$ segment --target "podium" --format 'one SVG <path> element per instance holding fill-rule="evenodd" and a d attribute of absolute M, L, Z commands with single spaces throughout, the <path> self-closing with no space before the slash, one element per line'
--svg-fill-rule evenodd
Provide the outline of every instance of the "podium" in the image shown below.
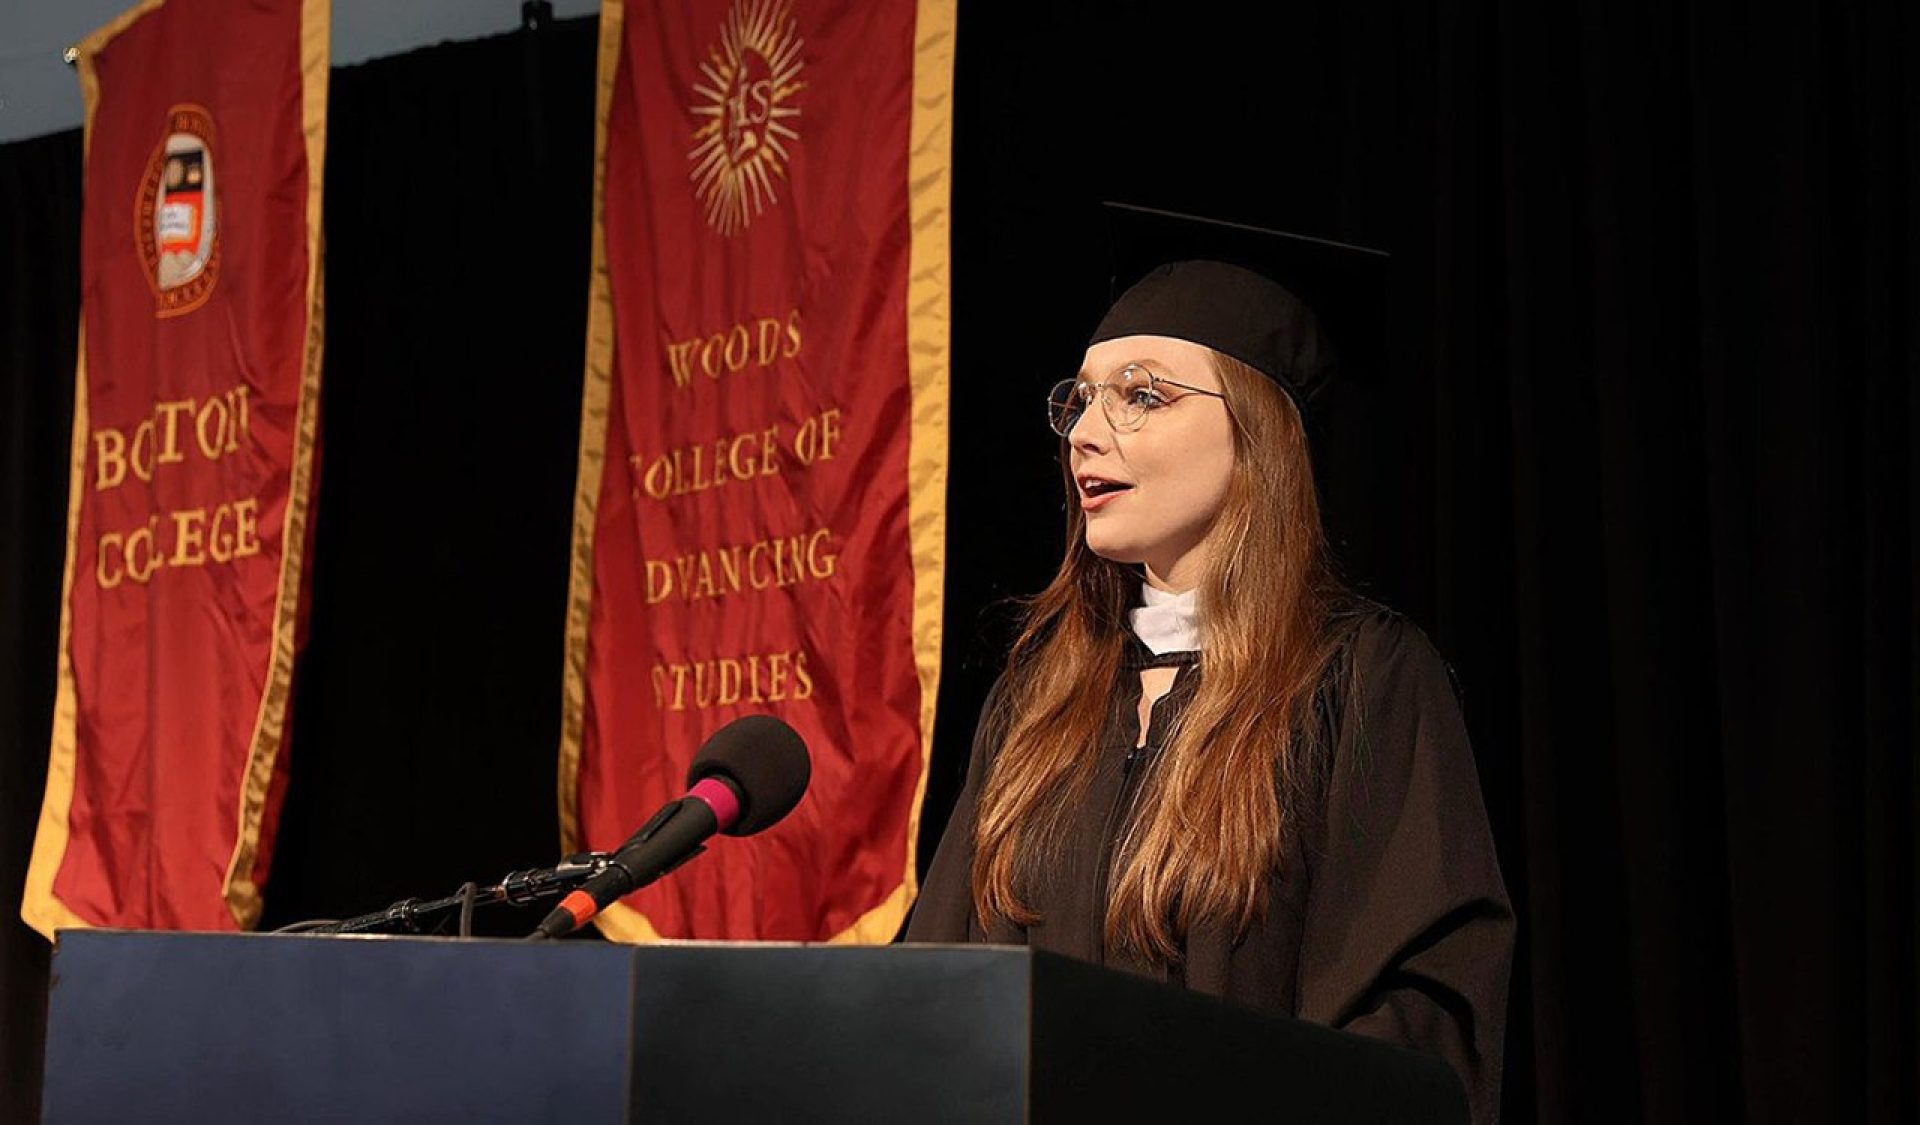
<path fill-rule="evenodd" d="M 630 946 L 584 941 L 537 944 L 510 941 L 66 930 L 60 934 L 53 960 L 43 1105 L 44 1122 L 315 1122 L 370 1121 L 983 1123 L 1176 1120 L 1229 1111 L 1289 1122 L 1466 1122 L 1465 1095 L 1445 1064 L 1410 1051 L 1024 948 L 977 946 L 872 947 L 707 943 Z"/>

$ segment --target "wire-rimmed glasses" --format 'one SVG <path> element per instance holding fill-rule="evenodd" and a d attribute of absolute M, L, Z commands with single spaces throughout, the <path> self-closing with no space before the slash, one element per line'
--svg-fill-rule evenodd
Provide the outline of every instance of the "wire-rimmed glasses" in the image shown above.
<path fill-rule="evenodd" d="M 1223 394 L 1164 378 L 1137 364 L 1129 364 L 1103 382 L 1096 383 L 1074 378 L 1065 379 L 1054 385 L 1049 394 L 1049 425 L 1058 435 L 1068 436 L 1092 401 L 1098 397 L 1108 425 L 1117 432 L 1134 432 L 1144 425 L 1147 416 L 1189 394 L 1197 394 L 1226 400 Z"/>

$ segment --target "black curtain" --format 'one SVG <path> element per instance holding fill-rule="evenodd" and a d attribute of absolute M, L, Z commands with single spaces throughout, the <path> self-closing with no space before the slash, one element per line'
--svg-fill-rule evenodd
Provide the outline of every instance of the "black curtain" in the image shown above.
<path fill-rule="evenodd" d="M 1438 512 L 1454 544 L 1439 553 L 1440 630 L 1462 662 L 1503 680 L 1472 707 L 1477 733 L 1514 740 L 1524 835 L 1502 840 L 1525 897 L 1527 972 L 1518 1000 L 1531 1009 L 1538 1110 L 1548 1120 L 1717 1120 L 1737 1106 L 1753 1121 L 1912 1120 L 1916 1114 L 1915 779 L 1917 408 L 1916 190 L 1920 188 L 1913 8 L 1897 4 L 1796 5 L 1777 14 L 1722 16 L 1693 5 L 1631 3 L 1450 7 L 1431 32 L 1433 230 L 1431 292 Z"/>
<path fill-rule="evenodd" d="M 73 380 L 79 309 L 78 253 L 81 171 L 78 131 L 0 146 L 0 310 L 0 1122 L 36 1120 L 48 961 L 48 944 L 18 920 L 18 906 L 44 786 L 53 695 L 67 509 L 65 480 L 70 453 Z"/>
<path fill-rule="evenodd" d="M 287 803 L 262 926 L 363 913 L 410 895 L 444 896 L 468 878 L 490 882 L 512 869 L 547 864 L 557 855 L 556 756 L 571 513 L 584 356 L 593 134 L 593 23 L 576 21 L 542 32 L 446 46 L 335 73 L 325 207 L 328 281 L 321 480 L 315 539 L 310 642 L 300 664 Z"/>
<path fill-rule="evenodd" d="M 1920 524 L 1914 341 L 1920 302 L 1914 16 L 1896 3 L 1805 4 L 1761 21 L 1644 2 L 1543 6 L 1480 0 L 1426 8 L 1324 3 L 1257 13 L 1095 3 L 962 7 L 955 138 L 954 367 L 1007 392 L 954 398 L 946 666 L 922 853 L 927 858 L 958 784 L 974 712 L 1008 640 L 1009 596 L 1038 589 L 1058 558 L 1061 512 L 1052 443 L 1027 400 L 1073 364 L 1107 292 L 1106 198 L 1294 230 L 1392 251 L 1377 330 L 1384 359 L 1321 425 L 1317 451 L 1332 529 L 1355 581 L 1424 624 L 1457 666 L 1498 844 L 1523 925 L 1509 1026 L 1507 1114 L 1512 1121 L 1912 1120 L 1918 1113 L 1915 710 L 1920 688 L 1913 535 Z M 328 176 L 329 326 L 311 640 L 299 677 L 288 802 L 265 923 L 360 912 L 552 857 L 560 648 L 584 323 L 593 23 L 580 21 L 335 72 Z M 0 146 L 0 229 L 6 232 L 0 380 L 0 899 L 15 903 L 39 797 L 51 704 L 77 292 L 78 138 Z M 10 917 L 0 923 L 0 1118 L 31 1112 L 45 977 L 45 946 Z"/>

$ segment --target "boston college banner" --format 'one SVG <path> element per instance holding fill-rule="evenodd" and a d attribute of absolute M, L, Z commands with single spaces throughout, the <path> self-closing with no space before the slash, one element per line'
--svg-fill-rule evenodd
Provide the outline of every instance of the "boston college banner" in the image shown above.
<path fill-rule="evenodd" d="M 593 286 L 569 615 L 560 791 L 564 846 L 614 849 L 681 786 L 691 756 L 710 733 L 742 713 L 772 713 L 796 727 L 813 753 L 813 784 L 797 811 L 765 835 L 715 845 L 711 854 L 600 916 L 614 938 L 688 937 L 884 941 L 895 935 L 915 892 L 915 842 L 938 682 L 946 462 L 949 152 L 954 16 L 953 0 L 607 0 L 602 9 Z"/>
<path fill-rule="evenodd" d="M 290 684 L 300 631 L 301 597 L 315 462 L 320 361 L 320 212 L 329 54 L 327 0 L 149 0 L 87 39 L 77 58 L 86 106 L 82 300 L 55 719 L 47 786 L 21 914 L 44 935 L 66 926 L 234 929 L 256 921 L 283 783 Z"/>

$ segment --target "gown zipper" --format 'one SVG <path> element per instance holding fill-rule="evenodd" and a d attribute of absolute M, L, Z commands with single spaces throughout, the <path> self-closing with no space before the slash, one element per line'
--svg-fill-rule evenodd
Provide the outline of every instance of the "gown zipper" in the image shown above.
<path fill-rule="evenodd" d="M 1121 815 L 1130 805 L 1137 784 L 1136 771 L 1157 749 L 1153 740 L 1156 712 L 1179 688 L 1188 671 L 1183 667 L 1168 689 L 1149 709 L 1145 737 L 1138 740 L 1143 744 L 1130 747 L 1124 754 L 1120 781 L 1113 803 L 1106 816 L 1098 853 L 1102 858 L 1096 880 L 1095 915 L 1099 921 L 1096 926 L 1096 946 L 1101 952 L 1101 962 L 1106 960 L 1104 919 L 1106 915 L 1113 858 L 1117 844 L 1116 835 Z M 1137 714 L 1138 699 L 1136 695 L 1132 703 Z"/>

